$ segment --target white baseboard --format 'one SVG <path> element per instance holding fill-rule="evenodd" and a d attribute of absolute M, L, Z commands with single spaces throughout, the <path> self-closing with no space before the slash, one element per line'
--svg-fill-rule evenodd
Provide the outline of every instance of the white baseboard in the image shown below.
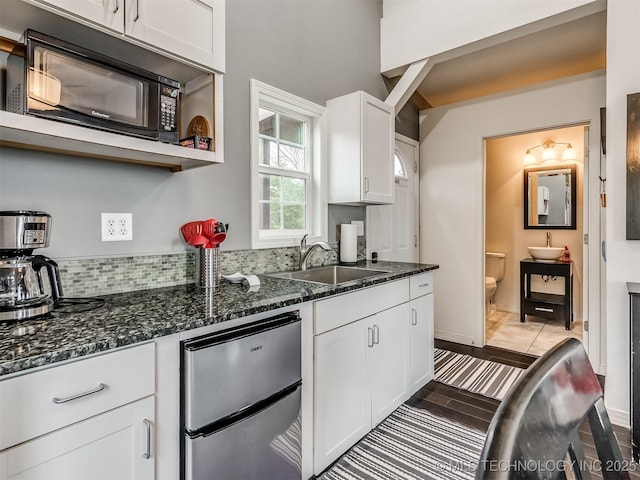
<path fill-rule="evenodd" d="M 630 420 L 630 416 L 629 412 L 624 411 L 611 408 L 607 408 L 607 410 L 611 423 L 629 429 L 631 424 Z"/>
<path fill-rule="evenodd" d="M 478 346 L 475 342 L 473 337 L 450 332 L 446 331 L 439 330 L 435 330 L 434 335 L 435 338 L 440 340 L 453 342 L 467 345 L 472 346 Z"/>

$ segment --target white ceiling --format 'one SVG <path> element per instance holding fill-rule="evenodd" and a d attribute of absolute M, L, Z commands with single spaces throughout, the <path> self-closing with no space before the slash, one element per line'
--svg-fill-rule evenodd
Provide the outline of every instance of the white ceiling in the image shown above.
<path fill-rule="evenodd" d="M 598 13 L 527 35 L 442 62 L 435 65 L 418 88 L 412 99 L 420 109 L 444 105 L 588 72 L 603 69 L 606 65 L 606 10 Z"/>

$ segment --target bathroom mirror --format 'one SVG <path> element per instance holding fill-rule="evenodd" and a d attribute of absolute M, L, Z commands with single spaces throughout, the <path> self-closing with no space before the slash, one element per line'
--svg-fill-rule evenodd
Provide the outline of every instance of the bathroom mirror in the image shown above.
<path fill-rule="evenodd" d="M 562 166 L 530 168 L 524 169 L 524 229 L 576 229 L 576 165 L 566 165 Z"/>

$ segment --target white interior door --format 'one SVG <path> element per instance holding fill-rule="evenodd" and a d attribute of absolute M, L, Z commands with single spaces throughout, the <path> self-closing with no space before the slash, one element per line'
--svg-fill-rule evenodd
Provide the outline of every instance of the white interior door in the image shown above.
<path fill-rule="evenodd" d="M 366 206 L 366 230 L 367 258 L 371 258 L 371 253 L 376 251 L 380 260 L 407 262 L 419 262 L 419 214 L 418 165 L 419 145 L 417 141 L 397 133 L 395 139 L 395 203 L 391 205 Z"/>

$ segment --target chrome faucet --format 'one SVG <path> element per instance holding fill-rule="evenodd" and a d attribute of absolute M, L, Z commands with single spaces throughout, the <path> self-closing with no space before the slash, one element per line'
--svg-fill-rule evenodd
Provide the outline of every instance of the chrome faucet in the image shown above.
<path fill-rule="evenodd" d="M 546 232 L 546 246 L 547 248 L 551 247 L 551 234 L 550 232 Z"/>
<path fill-rule="evenodd" d="M 333 250 L 327 242 L 321 241 L 315 242 L 307 247 L 306 242 L 306 238 L 309 234 L 305 234 L 300 242 L 299 250 L 300 254 L 299 263 L 299 270 L 306 271 L 306 261 L 309 255 L 315 248 L 319 247 L 326 251 Z"/>

